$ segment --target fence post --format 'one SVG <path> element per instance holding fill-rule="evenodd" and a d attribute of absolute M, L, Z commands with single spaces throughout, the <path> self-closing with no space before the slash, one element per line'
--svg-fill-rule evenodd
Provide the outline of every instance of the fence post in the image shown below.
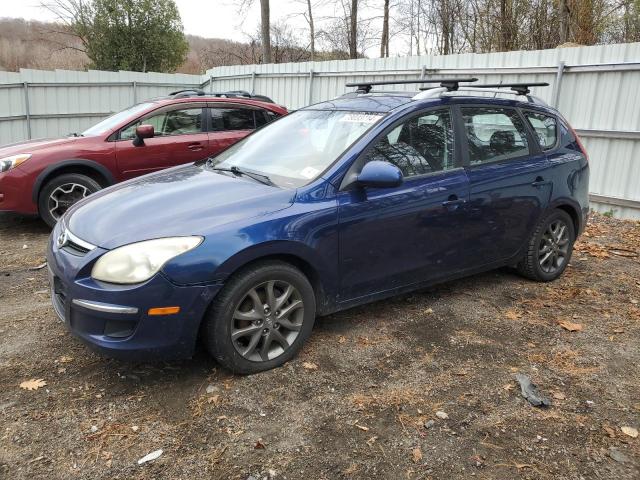
<path fill-rule="evenodd" d="M 23 84 L 24 93 L 25 111 L 26 120 L 27 128 L 27 135 L 29 140 L 33 139 L 32 138 L 31 119 L 30 104 L 28 86 L 28 82 L 24 81 Z"/>
<path fill-rule="evenodd" d="M 553 107 L 558 108 L 561 87 L 562 83 L 563 74 L 565 67 L 565 61 L 560 61 L 557 68 L 556 80 L 554 85 L 553 94 Z"/>
<path fill-rule="evenodd" d="M 425 65 L 423 65 L 421 70 L 421 74 L 420 79 L 422 80 L 426 79 L 426 74 L 427 66 Z"/>
<path fill-rule="evenodd" d="M 308 99 L 308 105 L 311 105 L 313 100 L 313 85 L 314 73 L 313 69 L 310 69 L 309 72 L 308 94 L 307 101 Z"/>
<path fill-rule="evenodd" d="M 209 79 L 209 93 L 213 93 L 213 88 L 214 78 L 212 74 Z"/>
<path fill-rule="evenodd" d="M 251 94 L 254 95 L 255 93 L 256 74 L 256 71 L 254 70 L 251 75 Z"/>
<path fill-rule="evenodd" d="M 134 81 L 133 80 L 132 84 L 133 104 L 137 104 L 137 83 L 138 82 Z"/>

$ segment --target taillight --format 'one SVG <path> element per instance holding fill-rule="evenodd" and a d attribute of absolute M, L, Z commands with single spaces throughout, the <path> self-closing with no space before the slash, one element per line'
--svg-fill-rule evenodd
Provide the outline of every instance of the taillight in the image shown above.
<path fill-rule="evenodd" d="M 575 130 L 569 124 L 569 129 L 575 138 L 579 148 L 582 153 L 585 157 L 588 163 L 589 161 L 589 157 L 585 148 L 583 144 Z"/>

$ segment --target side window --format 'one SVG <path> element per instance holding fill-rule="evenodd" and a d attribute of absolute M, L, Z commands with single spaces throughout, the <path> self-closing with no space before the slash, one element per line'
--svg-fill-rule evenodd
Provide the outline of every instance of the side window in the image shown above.
<path fill-rule="evenodd" d="M 226 131 L 247 130 L 251 130 L 255 129 L 254 109 L 245 108 L 210 108 L 212 124 L 212 131 Z"/>
<path fill-rule="evenodd" d="M 140 125 L 154 125 L 155 136 L 168 136 L 199 133 L 202 131 L 202 108 L 190 108 L 189 109 L 173 110 L 164 112 L 141 119 L 126 127 L 120 133 L 120 140 L 129 140 L 135 138 L 135 129 Z"/>
<path fill-rule="evenodd" d="M 525 126 L 515 110 L 505 108 L 483 107 L 461 108 L 469 148 L 470 164 L 474 165 L 519 157 L 529 154 L 529 149 Z"/>
<path fill-rule="evenodd" d="M 405 177 L 420 175 L 455 168 L 453 145 L 453 135 L 451 117 L 449 109 L 431 111 L 421 116 L 412 118 L 398 126 L 378 140 L 371 150 L 367 154 L 365 161 L 378 160 L 390 162 L 398 167 Z"/>
<path fill-rule="evenodd" d="M 529 111 L 525 111 L 524 114 L 527 119 L 534 130 L 539 143 L 543 150 L 551 149 L 556 144 L 557 136 L 557 122 L 555 117 L 536 112 Z"/>

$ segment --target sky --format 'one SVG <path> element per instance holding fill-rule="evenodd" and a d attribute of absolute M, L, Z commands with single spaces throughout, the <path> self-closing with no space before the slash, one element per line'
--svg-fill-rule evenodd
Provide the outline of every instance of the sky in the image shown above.
<path fill-rule="evenodd" d="M 258 31 L 260 17 L 259 0 L 253 0 L 254 4 L 247 13 L 246 17 L 242 17 L 238 14 L 237 1 L 229 0 L 175 0 L 181 15 L 184 27 L 185 33 L 210 38 L 222 38 L 240 41 L 246 40 L 246 32 L 254 33 Z M 40 0 L 0 0 L 0 17 L 24 18 L 29 20 L 50 21 L 55 19 L 52 14 L 40 6 Z M 299 32 L 301 38 L 308 34 L 305 20 L 299 15 L 305 8 L 304 3 L 300 3 L 294 0 L 271 0 L 271 20 L 273 24 L 280 19 L 285 19 L 293 28 Z M 328 15 L 332 13 L 332 7 L 324 7 L 314 14 L 314 16 Z M 369 56 L 375 56 L 379 46 L 371 47 L 366 53 Z M 390 49 L 392 54 L 396 53 L 398 46 L 392 44 Z M 361 15 L 375 15 L 376 12 L 365 12 Z"/>

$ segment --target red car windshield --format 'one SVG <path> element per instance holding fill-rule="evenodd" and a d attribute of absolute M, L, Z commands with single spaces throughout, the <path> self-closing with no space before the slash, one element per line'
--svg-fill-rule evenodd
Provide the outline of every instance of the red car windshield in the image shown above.
<path fill-rule="evenodd" d="M 82 136 L 98 136 L 107 133 L 130 117 L 134 117 L 138 114 L 150 108 L 154 103 L 140 103 L 112 115 L 101 121 L 83 132 L 82 131 Z"/>

